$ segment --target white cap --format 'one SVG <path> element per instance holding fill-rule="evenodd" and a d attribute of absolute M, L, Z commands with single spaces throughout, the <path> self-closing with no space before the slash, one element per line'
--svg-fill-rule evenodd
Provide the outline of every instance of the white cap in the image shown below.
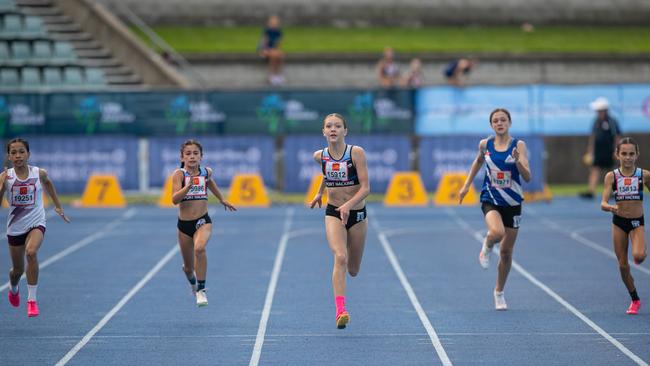
<path fill-rule="evenodd" d="M 604 97 L 599 97 L 593 101 L 589 104 L 590 108 L 595 111 L 600 111 L 609 109 L 609 101 Z"/>

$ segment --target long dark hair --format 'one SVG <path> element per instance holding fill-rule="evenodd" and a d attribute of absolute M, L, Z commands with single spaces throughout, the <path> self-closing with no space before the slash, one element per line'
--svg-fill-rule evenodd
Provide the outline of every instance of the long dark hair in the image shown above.
<path fill-rule="evenodd" d="M 201 156 L 203 156 L 203 150 L 202 146 L 198 141 L 193 139 L 189 139 L 182 143 L 180 147 L 181 156 L 182 158 L 183 151 L 186 146 L 194 145 L 198 147 L 200 152 Z M 181 163 L 180 167 L 183 168 L 184 166 L 184 162 L 181 162 Z"/>
<path fill-rule="evenodd" d="M 16 143 L 22 143 L 27 151 L 28 153 L 30 150 L 28 141 L 22 138 L 14 138 L 9 141 L 6 146 L 7 154 L 9 153 L 11 144 Z"/>
<path fill-rule="evenodd" d="M 619 140 L 616 147 L 616 154 L 618 154 L 620 146 L 626 144 L 631 144 L 635 146 L 636 154 L 639 155 L 639 147 L 636 141 L 631 137 L 624 137 Z"/>

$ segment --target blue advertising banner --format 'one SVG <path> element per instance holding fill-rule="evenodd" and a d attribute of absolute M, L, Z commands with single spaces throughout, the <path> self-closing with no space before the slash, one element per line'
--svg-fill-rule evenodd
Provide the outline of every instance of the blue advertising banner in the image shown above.
<path fill-rule="evenodd" d="M 129 134 L 141 136 L 166 136 L 207 135 L 258 135 L 262 134 L 275 135 L 319 133 L 324 116 L 333 112 L 341 113 L 346 117 L 350 131 L 356 133 L 413 133 L 413 90 L 341 90 L 331 91 L 305 90 L 259 91 L 213 91 L 171 90 L 156 92 L 147 91 L 135 92 L 68 92 L 33 94 L 29 93 L 0 94 L 0 136 L 7 137 L 29 134 L 58 134 L 62 135 L 79 134 Z"/>
<path fill-rule="evenodd" d="M 650 84 L 629 84 L 607 85 L 594 84 L 576 86 L 560 85 L 534 85 L 518 87 L 490 87 L 486 86 L 461 88 L 445 87 L 434 87 L 419 89 L 416 98 L 416 123 L 415 130 L 418 135 L 429 136 L 444 134 L 491 134 L 488 118 L 491 111 L 498 107 L 507 108 L 511 113 L 513 123 L 511 132 L 519 136 L 532 134 L 555 135 L 586 135 L 590 134 L 595 115 L 588 105 L 598 97 L 606 97 L 609 101 L 611 115 L 618 120 L 624 133 L 631 132 L 650 132 Z"/>
<path fill-rule="evenodd" d="M 361 146 L 365 150 L 371 189 L 373 193 L 385 192 L 392 176 L 395 172 L 409 170 L 410 139 L 405 136 L 354 136 L 346 139 L 349 144 Z M 313 175 L 322 173 L 320 166 L 313 160 L 313 153 L 326 147 L 326 140 L 321 136 L 287 136 L 284 141 L 284 192 L 306 192 Z"/>
<path fill-rule="evenodd" d="M 535 105 L 532 101 L 533 86 L 503 87 L 496 87 L 481 86 L 464 88 L 446 87 L 436 87 L 420 89 L 416 97 L 416 135 L 429 136 L 441 134 L 483 134 L 487 135 L 492 132 L 489 122 L 489 113 L 497 107 L 504 107 L 510 111 L 513 122 L 511 132 L 518 135 L 531 133 L 536 128 L 533 117 Z"/>
<path fill-rule="evenodd" d="M 428 137 L 421 140 L 419 152 L 419 169 L 426 188 L 430 192 L 434 192 L 437 188 L 439 181 L 446 172 L 462 172 L 467 173 L 478 152 L 479 141 L 487 136 L 464 136 L 444 137 Z M 542 136 L 528 136 L 524 138 L 527 146 L 532 178 L 530 183 L 522 182 L 525 191 L 536 192 L 541 192 L 545 179 L 543 159 L 544 153 L 544 142 Z M 483 166 L 474 180 L 474 185 L 477 190 L 481 187 L 485 174 L 485 169 Z"/>
<path fill-rule="evenodd" d="M 213 169 L 213 176 L 218 186 L 228 188 L 234 175 L 242 173 L 255 173 L 261 175 L 267 188 L 275 186 L 274 163 L 274 140 L 269 137 L 202 137 L 199 141 L 203 149 L 202 165 Z M 149 138 L 150 187 L 162 187 L 170 174 L 180 166 L 180 145 L 190 138 L 171 137 L 169 138 Z"/>
<path fill-rule="evenodd" d="M 46 169 L 53 181 L 58 192 L 65 193 L 82 193 L 89 177 L 92 174 L 112 174 L 117 176 L 122 189 L 129 190 L 138 189 L 138 146 L 137 139 L 133 137 L 74 137 L 68 136 L 48 137 L 32 136 L 27 138 L 30 144 L 30 164 Z"/>

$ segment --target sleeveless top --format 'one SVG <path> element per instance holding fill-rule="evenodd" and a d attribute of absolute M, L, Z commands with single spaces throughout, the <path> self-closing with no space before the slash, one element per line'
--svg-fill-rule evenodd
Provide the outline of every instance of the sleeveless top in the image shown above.
<path fill-rule="evenodd" d="M 631 176 L 626 176 L 622 174 L 618 168 L 613 171 L 614 176 L 614 180 L 612 184 L 612 188 L 614 195 L 616 201 L 643 201 L 643 170 L 640 168 L 636 168 L 634 174 Z"/>
<path fill-rule="evenodd" d="M 523 192 L 521 184 L 519 172 L 512 154 L 513 149 L 516 147 L 518 140 L 513 138 L 510 144 L 506 150 L 502 152 L 496 150 L 494 144 L 494 135 L 487 140 L 486 150 L 484 154 L 486 165 L 486 172 L 481 194 L 481 202 L 486 202 L 498 206 L 519 206 L 523 200 Z"/>
<path fill-rule="evenodd" d="M 28 166 L 28 177 L 24 180 L 20 180 L 16 175 L 15 169 L 11 168 L 7 170 L 4 186 L 6 191 L 6 195 L 10 208 L 10 212 L 7 219 L 7 235 L 16 236 L 24 234 L 30 230 L 39 226 L 45 227 L 46 223 L 44 206 L 42 196 L 42 186 L 40 180 L 39 173 L 40 169 L 35 166 Z"/>
<path fill-rule="evenodd" d="M 329 153 L 328 148 L 323 148 L 321 156 L 321 162 L 322 170 L 326 187 L 342 187 L 358 185 L 359 181 L 356 169 L 351 157 L 352 145 L 346 145 L 345 151 L 342 157 L 338 160 L 333 158 Z"/>
<path fill-rule="evenodd" d="M 189 185 L 192 181 L 193 186 L 181 201 L 208 200 L 207 185 L 208 176 L 208 172 L 206 168 L 199 167 L 199 175 L 195 176 L 191 176 L 191 175 L 185 168 L 181 168 L 182 173 L 183 171 L 184 177 L 182 183 L 182 187 Z"/>

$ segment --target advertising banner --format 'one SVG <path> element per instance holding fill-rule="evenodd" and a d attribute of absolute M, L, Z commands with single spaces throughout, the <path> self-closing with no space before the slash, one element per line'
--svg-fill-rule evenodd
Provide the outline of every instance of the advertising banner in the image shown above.
<path fill-rule="evenodd" d="M 138 162 L 137 155 L 138 144 L 136 138 L 125 136 L 120 137 L 100 136 L 87 137 L 69 136 L 43 137 L 39 136 L 26 137 L 30 145 L 30 164 L 46 169 L 58 192 L 65 193 L 82 193 L 91 174 L 107 174 L 116 176 L 123 190 L 133 190 L 138 189 Z"/>
<path fill-rule="evenodd" d="M 213 177 L 218 186 L 228 188 L 235 174 L 253 173 L 261 175 L 266 186 L 275 187 L 274 160 L 274 148 L 273 139 L 269 137 L 201 137 L 198 141 L 202 145 L 203 151 L 202 166 L 209 167 L 213 170 Z M 149 139 L 149 151 L 150 187 L 162 187 L 165 181 L 174 170 L 180 167 L 180 150 L 181 144 L 190 138 L 174 137 L 165 138 L 158 137 Z"/>

